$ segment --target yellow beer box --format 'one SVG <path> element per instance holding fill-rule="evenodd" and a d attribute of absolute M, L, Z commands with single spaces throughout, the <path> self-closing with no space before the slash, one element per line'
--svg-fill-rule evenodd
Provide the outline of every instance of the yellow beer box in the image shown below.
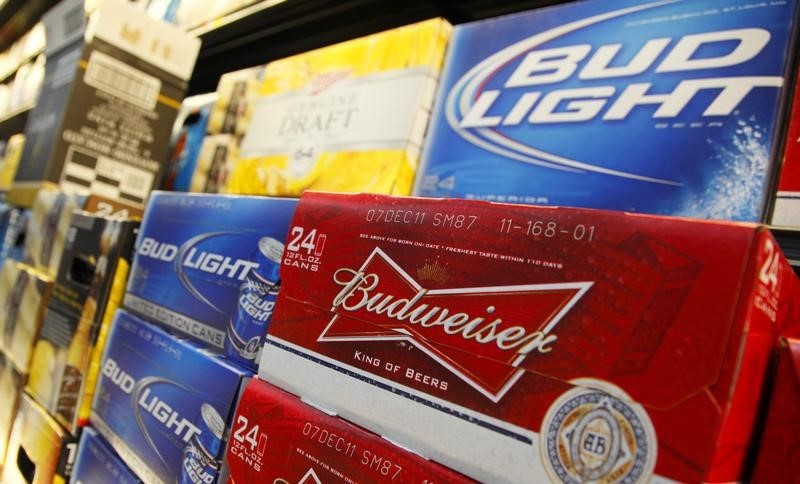
<path fill-rule="evenodd" d="M 16 412 L 19 399 L 22 390 L 23 378 L 19 371 L 13 366 L 7 356 L 0 350 L 0 468 L 4 460 L 9 436 Z"/>
<path fill-rule="evenodd" d="M 240 155 L 228 180 L 228 193 L 298 196 L 306 189 L 343 192 L 365 192 L 406 195 L 410 193 L 433 102 L 451 27 L 443 19 L 434 19 L 368 36 L 269 63 L 266 67 L 259 98 L 254 104 L 250 124 L 242 143 Z"/>

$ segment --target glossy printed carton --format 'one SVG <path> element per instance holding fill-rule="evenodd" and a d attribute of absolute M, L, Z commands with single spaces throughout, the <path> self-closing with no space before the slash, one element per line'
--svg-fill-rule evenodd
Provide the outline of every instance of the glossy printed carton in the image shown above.
<path fill-rule="evenodd" d="M 41 138 L 32 136 L 40 127 L 29 122 L 26 131 L 28 142 L 12 188 L 11 199 L 17 203 L 29 203 L 36 191 L 43 186 L 57 184 L 68 191 L 99 195 L 135 208 L 142 208 L 151 190 L 158 187 L 164 161 L 168 153 L 170 133 L 200 48 L 200 40 L 167 23 L 155 20 L 140 9 L 121 0 L 105 0 L 95 13 L 97 17 L 88 39 L 83 39 L 83 1 L 70 1 L 58 6 L 45 18 L 49 45 L 51 37 L 58 39 L 60 34 L 66 38 L 60 79 L 46 80 L 42 98 L 57 98 L 32 114 L 47 122 L 47 129 L 40 133 Z"/>
<path fill-rule="evenodd" d="M 474 479 L 493 482 L 601 480 L 609 482 L 670 479 L 680 481 L 726 481 L 740 479 L 752 436 L 762 384 L 779 325 L 785 324 L 787 302 L 798 297 L 797 280 L 770 233 L 759 225 L 700 221 L 580 209 L 534 207 L 461 200 L 422 199 L 306 193 L 297 208 L 283 260 L 283 285 L 258 371 L 262 379 Z"/>
<path fill-rule="evenodd" d="M 87 427 L 82 430 L 76 454 L 71 481 L 76 484 L 110 483 L 133 484 L 141 482 L 136 476 L 124 463 L 109 446 L 107 442 L 92 427 Z"/>
<path fill-rule="evenodd" d="M 72 217 L 61 262 L 44 315 L 41 330 L 35 342 L 26 389 L 58 422 L 75 435 L 88 418 L 88 413 L 80 414 L 81 407 L 88 410 L 94 390 L 89 386 L 97 379 L 90 370 L 99 366 L 97 361 L 102 353 L 103 335 L 109 330 L 103 326 L 111 322 L 104 315 L 108 307 L 117 308 L 111 300 L 120 300 L 133 249 L 136 223 L 129 220 L 113 219 L 76 211 Z M 123 278 L 122 285 L 116 279 L 122 272 Z"/>
<path fill-rule="evenodd" d="M 49 300 L 52 283 L 52 279 L 23 264 L 8 258 L 0 269 L 0 348 L 20 373 L 27 375 L 35 343 L 40 331 L 44 312 Z"/>
<path fill-rule="evenodd" d="M 92 426 L 104 437 L 119 456 L 143 481 L 167 483 L 214 482 L 221 467 L 230 419 L 233 414 L 241 386 L 250 373 L 120 309 L 116 314 L 103 356 L 90 421 Z"/>
<path fill-rule="evenodd" d="M 275 298 L 280 285 L 279 275 L 281 255 L 289 224 L 297 202 L 292 199 L 155 192 L 149 202 L 140 230 L 124 304 L 130 311 L 188 337 L 247 366 L 254 368 L 273 309 Z"/>
<path fill-rule="evenodd" d="M 23 393 L 11 433 L 0 480 L 5 484 L 65 484 L 70 478 L 77 440 L 64 431 L 62 427 L 49 416 L 47 412 L 26 394 Z"/>
<path fill-rule="evenodd" d="M 227 192 L 236 193 L 297 197 L 305 190 L 378 193 L 406 195 L 410 193 L 426 131 L 451 28 L 444 19 L 433 19 L 336 44 L 266 64 L 258 100 L 252 102 L 252 117 L 237 160 L 227 182 Z"/>
<path fill-rule="evenodd" d="M 296 397 L 258 379 L 253 379 L 248 384 L 237 408 L 227 449 L 227 461 L 230 468 L 230 483 L 263 482 L 350 482 L 465 483 L 471 480 L 349 423 L 338 417 L 313 408 Z"/>
<path fill-rule="evenodd" d="M 421 196 L 450 197 L 543 205 L 562 205 L 703 218 L 765 222 L 784 129 L 782 119 L 790 89 L 794 56 L 792 44 L 797 8 L 796 1 L 754 2 L 749 0 L 683 1 L 626 0 L 572 2 L 455 27 L 414 194 Z"/>
<path fill-rule="evenodd" d="M 800 77 L 798 77 L 794 90 L 794 101 L 787 128 L 783 158 L 771 222 L 772 225 L 800 228 Z"/>

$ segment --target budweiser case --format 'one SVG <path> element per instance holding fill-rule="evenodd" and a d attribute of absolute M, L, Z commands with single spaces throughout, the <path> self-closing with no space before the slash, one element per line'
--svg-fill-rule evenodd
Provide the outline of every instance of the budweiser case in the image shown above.
<path fill-rule="evenodd" d="M 43 314 L 49 298 L 53 280 L 18 262 L 7 259 L 0 270 L 0 303 L 2 307 L 0 311 L 0 329 L 2 329 L 2 338 L 0 338 L 0 348 L 9 358 L 15 367 L 23 374 L 27 374 L 33 351 L 33 347 L 40 330 Z"/>
<path fill-rule="evenodd" d="M 13 425 L 0 481 L 9 484 L 64 484 L 69 480 L 77 441 L 67 433 L 31 398 L 27 394 L 23 394 L 19 404 L 19 408 Z"/>
<path fill-rule="evenodd" d="M 800 439 L 796 430 L 800 427 L 800 339 L 782 339 L 778 356 L 778 360 L 767 417 L 752 482 L 757 483 L 784 482 L 795 482 L 797 478 L 794 471 L 797 463 L 800 459 Z"/>
<path fill-rule="evenodd" d="M 279 273 L 281 254 L 296 200 L 216 195 L 183 194 L 156 192 L 150 199 L 137 241 L 136 253 L 124 303 L 129 310 L 189 337 L 243 364 L 255 367 L 279 286 Z"/>
<path fill-rule="evenodd" d="M 227 461 L 230 468 L 230 483 L 269 482 L 415 482 L 421 483 L 442 482 L 473 482 L 454 472 L 395 445 L 378 436 L 303 403 L 298 398 L 260 380 L 253 379 L 248 384 L 238 406 L 232 425 L 232 435 L 228 442 Z"/>
<path fill-rule="evenodd" d="M 283 285 L 258 372 L 263 379 L 471 477 L 484 481 L 573 480 L 735 480 L 741 475 L 744 455 L 749 444 L 764 373 L 785 303 L 797 294 L 797 281 L 769 232 L 756 225 L 717 223 L 577 209 L 516 206 L 473 201 L 393 198 L 363 195 L 350 197 L 313 193 L 302 198 L 291 227 L 283 264 Z"/>
<path fill-rule="evenodd" d="M 306 189 L 345 192 L 364 192 L 407 195 L 411 190 L 451 29 L 450 25 L 442 19 L 434 19 L 359 38 L 266 64 L 258 100 L 253 102 L 251 123 L 242 142 L 240 155 L 227 182 L 228 192 L 297 197 Z"/>
<path fill-rule="evenodd" d="M 141 482 L 135 475 L 114 452 L 97 432 L 92 427 L 87 427 L 82 430 L 72 474 L 71 481 L 76 484 L 107 483 L 113 483 L 131 484 Z"/>
<path fill-rule="evenodd" d="M 738 0 L 663 2 L 640 0 L 607 1 L 588 0 L 455 27 L 415 191 L 420 196 L 446 196 L 543 205 L 565 205 L 729 220 L 760 221 L 765 218 L 783 127 L 780 121 L 793 57 L 790 48 L 797 2 L 758 2 Z"/>
<path fill-rule="evenodd" d="M 784 155 L 777 188 L 777 194 L 771 222 L 774 225 L 796 227 L 800 227 L 800 88 L 800 76 L 798 76 L 794 96 L 794 101 L 786 136 Z"/>
<path fill-rule="evenodd" d="M 132 254 L 135 223 L 131 221 L 115 220 L 85 213 L 77 212 L 73 214 L 61 263 L 43 319 L 41 330 L 35 344 L 26 389 L 66 428 L 75 434 L 80 423 L 78 413 L 87 392 L 86 383 L 90 380 L 87 376 L 93 355 L 99 359 L 99 353 L 94 351 L 99 339 L 103 317 L 117 270 L 117 264 L 126 253 Z"/>
<path fill-rule="evenodd" d="M 145 482 L 214 482 L 221 465 L 227 426 L 233 412 L 242 381 L 249 374 L 234 365 L 212 356 L 197 347 L 127 313 L 120 309 L 116 314 L 103 357 L 90 420 L 92 425 L 109 443 L 126 464 Z"/>

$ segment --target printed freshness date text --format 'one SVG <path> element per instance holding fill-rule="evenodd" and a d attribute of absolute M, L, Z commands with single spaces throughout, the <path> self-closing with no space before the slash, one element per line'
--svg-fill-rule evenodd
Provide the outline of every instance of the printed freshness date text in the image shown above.
<path fill-rule="evenodd" d="M 365 220 L 369 223 L 398 224 L 409 225 L 430 225 L 436 227 L 444 227 L 454 229 L 459 229 L 470 230 L 476 223 L 479 217 L 475 215 L 461 213 L 439 212 L 430 212 L 416 210 L 394 209 L 369 209 L 365 215 Z"/>

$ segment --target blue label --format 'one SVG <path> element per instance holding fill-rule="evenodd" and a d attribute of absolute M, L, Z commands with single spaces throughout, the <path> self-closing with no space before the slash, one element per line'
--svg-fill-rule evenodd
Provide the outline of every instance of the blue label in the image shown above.
<path fill-rule="evenodd" d="M 75 460 L 71 482 L 78 484 L 103 483 L 111 483 L 132 484 L 141 482 L 135 475 L 122 461 L 95 430 L 89 426 L 83 429 Z"/>
<path fill-rule="evenodd" d="M 449 196 L 521 203 L 565 205 L 732 220 L 760 220 L 764 206 L 776 140 L 779 135 L 779 108 L 787 87 L 787 55 L 796 5 L 793 0 L 760 2 L 746 0 L 693 1 L 594 1 L 576 3 L 455 27 L 416 190 L 419 196 Z"/>
<path fill-rule="evenodd" d="M 116 314 L 102 361 L 92 412 L 91 421 L 127 464 L 145 480 L 155 479 L 165 482 L 175 482 L 182 474 L 184 455 L 194 442 L 205 442 L 205 448 L 213 450 L 212 457 L 217 460 L 211 471 L 218 471 L 220 455 L 224 449 L 222 440 L 229 417 L 232 413 L 241 380 L 248 373 L 121 310 Z"/>
<path fill-rule="evenodd" d="M 236 311 L 239 290 L 251 272 L 258 272 L 263 262 L 256 259 L 259 239 L 268 236 L 284 242 L 297 201 L 288 199 L 186 194 L 156 192 L 151 196 L 136 244 L 136 251 L 124 305 L 132 311 L 190 337 L 217 351 L 223 351 L 227 327 Z"/>

